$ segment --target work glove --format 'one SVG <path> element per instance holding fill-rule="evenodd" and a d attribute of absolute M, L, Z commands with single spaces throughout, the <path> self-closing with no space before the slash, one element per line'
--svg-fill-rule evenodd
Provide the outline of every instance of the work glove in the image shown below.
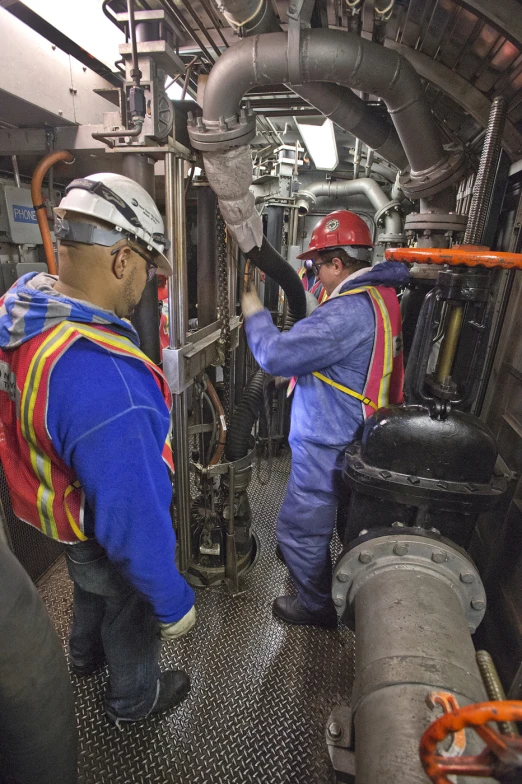
<path fill-rule="evenodd" d="M 196 622 L 196 613 L 194 605 L 179 621 L 172 623 L 166 623 L 160 622 L 160 635 L 163 640 L 169 641 L 177 639 L 187 634 L 194 626 Z"/>
<path fill-rule="evenodd" d="M 252 290 L 243 293 L 241 302 L 242 306 L 242 310 L 245 320 L 249 318 L 258 312 L 262 311 L 264 308 L 256 292 Z"/>

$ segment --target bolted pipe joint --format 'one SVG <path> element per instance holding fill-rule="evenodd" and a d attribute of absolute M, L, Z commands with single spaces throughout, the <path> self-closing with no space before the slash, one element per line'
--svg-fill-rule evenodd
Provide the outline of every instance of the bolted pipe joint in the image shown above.
<path fill-rule="evenodd" d="M 433 166 L 425 170 L 416 171 L 412 168 L 400 175 L 399 181 L 402 192 L 412 199 L 426 198 L 445 190 L 463 177 L 466 169 L 466 160 L 463 148 L 451 146 L 446 147 L 443 157 Z"/>
<path fill-rule="evenodd" d="M 211 187 L 218 197 L 220 210 L 229 230 L 235 238 L 242 251 L 246 253 L 256 247 L 260 248 L 263 240 L 262 220 L 255 208 L 255 199 L 253 194 L 249 189 L 252 182 L 252 160 L 250 151 L 247 145 L 239 148 L 221 152 L 207 152 L 204 156 L 205 172 Z"/>
<path fill-rule="evenodd" d="M 233 149 L 247 145 L 256 136 L 256 118 L 248 102 L 245 107 L 241 107 L 238 114 L 227 117 L 221 114 L 217 120 L 204 120 L 199 116 L 195 122 L 192 117 L 188 117 L 188 131 L 192 146 L 202 152 L 223 151 Z"/>

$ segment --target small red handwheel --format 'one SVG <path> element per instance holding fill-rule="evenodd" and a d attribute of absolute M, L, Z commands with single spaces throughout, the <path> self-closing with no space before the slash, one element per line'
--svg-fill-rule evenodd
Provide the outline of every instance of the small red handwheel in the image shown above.
<path fill-rule="evenodd" d="M 489 727 L 483 726 L 490 722 L 522 721 L 522 701 L 506 701 L 479 703 L 463 707 L 442 716 L 428 727 L 421 738 L 419 750 L 421 762 L 427 775 L 434 784 L 451 784 L 448 775 L 458 775 L 476 777 L 493 777 L 504 774 L 522 767 L 522 737 L 515 735 L 501 735 Z M 485 749 L 477 756 L 444 757 L 436 753 L 437 745 L 446 738 L 448 734 L 468 728 L 473 728 L 486 744 Z"/>

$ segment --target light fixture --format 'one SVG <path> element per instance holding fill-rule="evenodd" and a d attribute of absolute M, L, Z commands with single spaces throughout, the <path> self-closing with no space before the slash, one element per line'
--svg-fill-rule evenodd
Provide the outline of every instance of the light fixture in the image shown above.
<path fill-rule="evenodd" d="M 294 120 L 306 147 L 317 169 L 321 170 L 332 171 L 337 167 L 339 162 L 338 153 L 333 123 L 330 119 L 314 116 L 298 120 L 295 116 Z"/>

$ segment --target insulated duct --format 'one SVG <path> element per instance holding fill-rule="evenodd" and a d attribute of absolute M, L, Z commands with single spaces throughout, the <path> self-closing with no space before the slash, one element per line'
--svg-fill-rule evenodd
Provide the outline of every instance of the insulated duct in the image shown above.
<path fill-rule="evenodd" d="M 351 88 L 377 95 L 385 101 L 409 162 L 410 170 L 401 176 L 401 185 L 406 194 L 414 198 L 425 197 L 447 188 L 461 175 L 465 163 L 462 151 L 446 152 L 432 118 L 418 75 L 412 66 L 398 53 L 347 32 L 329 29 L 305 29 L 300 32 L 299 59 L 299 83 L 322 82 L 335 82 Z M 248 144 L 255 133 L 255 117 L 244 110 L 239 114 L 241 99 L 251 88 L 284 83 L 291 85 L 289 62 L 289 34 L 281 32 L 245 38 L 224 52 L 212 69 L 206 86 L 202 118 L 189 120 L 189 131 L 193 146 L 205 152 L 226 150 Z"/>
<path fill-rule="evenodd" d="M 376 181 L 370 178 L 360 178 L 358 179 L 338 182 L 324 181 L 309 183 L 304 190 L 297 193 L 297 202 L 299 213 L 304 216 L 315 204 L 317 198 L 326 197 L 341 199 L 358 194 L 364 195 L 370 202 L 376 211 L 375 222 L 384 222 L 385 234 L 378 237 L 381 242 L 399 243 L 405 241 L 402 219 L 398 210 L 400 204 L 399 200 L 390 200 Z"/>
<path fill-rule="evenodd" d="M 379 153 L 382 157 L 402 170 L 407 166 L 407 158 L 393 126 L 386 119 L 375 116 L 368 108 L 365 102 L 348 89 L 336 84 L 307 84 L 292 87 L 293 91 L 344 130 L 353 134 L 369 147 Z M 270 0 L 265 0 L 260 3 L 256 0 L 225 0 L 216 4 L 231 26 L 240 29 L 245 37 L 267 33 L 281 32 L 281 30 Z"/>

